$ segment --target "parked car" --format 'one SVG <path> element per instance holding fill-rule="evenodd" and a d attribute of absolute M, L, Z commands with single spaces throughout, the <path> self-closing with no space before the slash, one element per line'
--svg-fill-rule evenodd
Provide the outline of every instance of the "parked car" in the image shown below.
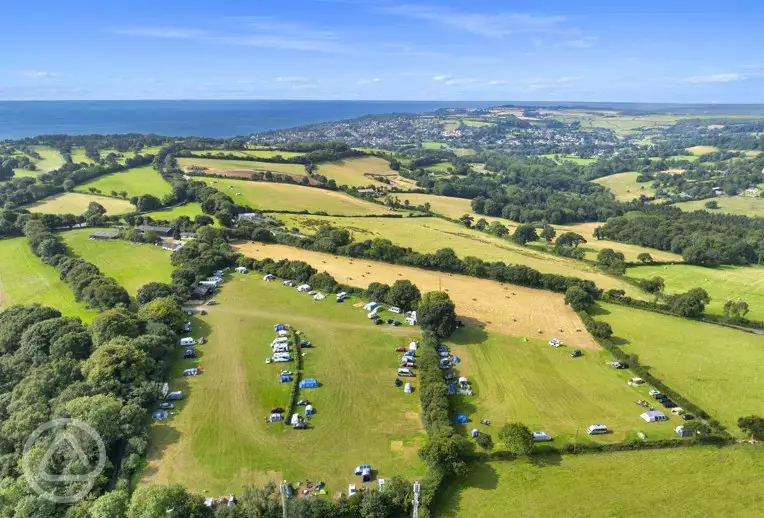
<path fill-rule="evenodd" d="M 687 421 L 695 419 L 695 416 L 691 414 L 685 413 L 684 412 L 681 416 L 682 419 Z"/>
<path fill-rule="evenodd" d="M 583 354 L 581 351 L 576 349 L 570 352 L 570 357 L 574 358 L 582 356 Z"/>
<path fill-rule="evenodd" d="M 606 425 L 602 424 L 592 424 L 594 425 L 590 425 L 587 429 L 587 434 L 592 435 L 604 434 L 608 433 L 608 429 Z"/>
<path fill-rule="evenodd" d="M 174 404 L 165 402 L 160 404 L 160 408 L 166 410 L 170 409 L 174 409 Z"/>
<path fill-rule="evenodd" d="M 205 310 L 201 310 L 200 313 L 202 316 L 207 315 L 207 311 Z"/>
<path fill-rule="evenodd" d="M 374 320 L 374 324 L 376 325 L 380 325 L 383 324 L 383 320 L 379 318 L 378 318 Z"/>
<path fill-rule="evenodd" d="M 409 377 L 414 377 L 414 375 L 413 371 L 409 368 L 399 368 L 397 372 L 398 376 Z"/>
<path fill-rule="evenodd" d="M 199 344 L 205 344 L 206 342 L 206 337 L 202 336 L 199 340 Z"/>
<path fill-rule="evenodd" d="M 397 320 L 393 319 L 391 322 L 387 322 L 390 324 L 396 327 L 401 325 L 401 322 Z"/>
<path fill-rule="evenodd" d="M 399 387 L 402 385 L 402 381 L 398 378 L 396 377 L 394 382 L 394 386 Z"/>
<path fill-rule="evenodd" d="M 210 306 L 217 305 L 218 303 L 216 300 L 212 299 L 208 301 L 207 300 L 206 305 Z"/>
<path fill-rule="evenodd" d="M 356 485 L 354 484 L 350 484 L 348 488 L 348 492 L 349 496 L 352 496 L 356 494 L 357 492 Z"/>
<path fill-rule="evenodd" d="M 301 399 L 303 400 L 299 400 L 297 403 L 298 406 L 306 406 L 311 403 L 306 399 Z"/>
<path fill-rule="evenodd" d="M 397 307 L 393 306 L 392 306 L 388 308 L 390 312 L 398 314 L 402 313 L 401 309 Z"/>
<path fill-rule="evenodd" d="M 279 414 L 284 412 L 283 408 L 278 407 L 274 407 L 271 409 L 271 413 L 277 413 Z"/>
<path fill-rule="evenodd" d="M 548 434 L 546 432 L 540 431 L 542 432 L 532 432 L 532 437 L 534 442 L 542 442 L 551 441 L 552 437 Z"/>

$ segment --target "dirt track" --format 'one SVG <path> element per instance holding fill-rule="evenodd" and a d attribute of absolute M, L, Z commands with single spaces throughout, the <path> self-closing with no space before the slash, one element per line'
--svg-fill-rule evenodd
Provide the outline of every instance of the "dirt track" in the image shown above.
<path fill-rule="evenodd" d="M 469 324 L 479 325 L 487 330 L 517 336 L 544 338 L 555 336 L 572 346 L 593 349 L 599 347 L 587 332 L 579 318 L 564 302 L 561 294 L 527 288 L 480 279 L 370 261 L 308 251 L 281 245 L 268 245 L 257 243 L 242 243 L 234 247 L 248 256 L 259 259 L 269 257 L 275 260 L 284 258 L 308 262 L 320 271 L 327 271 L 339 281 L 354 286 L 365 287 L 372 282 L 392 283 L 399 279 L 409 279 L 423 292 L 441 289 L 449 293 L 457 308 L 457 313 Z"/>

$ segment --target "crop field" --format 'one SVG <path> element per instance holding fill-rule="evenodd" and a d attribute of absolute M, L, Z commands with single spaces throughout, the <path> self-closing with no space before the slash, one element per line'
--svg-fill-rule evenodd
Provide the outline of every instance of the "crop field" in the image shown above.
<path fill-rule="evenodd" d="M 494 333 L 487 335 L 479 329 L 467 327 L 459 330 L 446 342 L 461 362 L 453 367 L 458 376 L 465 376 L 470 380 L 475 396 L 453 395 L 455 413 L 465 413 L 471 421 L 461 428 L 466 435 L 474 427 L 486 433 L 495 433 L 505 422 L 519 421 L 536 431 L 545 431 L 553 437 L 552 446 L 561 447 L 567 444 L 595 442 L 610 443 L 636 438 L 636 432 L 644 431 L 648 439 L 669 438 L 682 419 L 674 418 L 662 423 L 646 423 L 639 416 L 645 409 L 634 403 L 639 400 L 647 400 L 649 387 L 632 388 L 626 381 L 634 375 L 629 371 L 619 371 L 606 364 L 614 359 L 606 350 L 587 349 L 582 357 L 570 358 L 570 347 L 552 348 L 546 343 L 553 335 L 565 342 L 567 333 L 558 334 L 556 329 L 547 331 L 546 335 L 528 340 Z M 586 427 L 596 423 L 606 424 L 612 433 L 592 438 L 586 434 Z M 491 427 L 479 424 L 481 418 L 490 419 Z"/>
<path fill-rule="evenodd" d="M 364 288 L 371 282 L 379 282 L 391 284 L 400 279 L 408 279 L 417 285 L 422 292 L 440 290 L 447 291 L 455 304 L 459 315 L 467 324 L 483 328 L 487 331 L 522 337 L 547 337 L 553 334 L 577 347 L 596 349 L 597 345 L 585 331 L 579 318 L 564 302 L 561 294 L 504 284 L 487 280 L 365 260 L 342 257 L 280 245 L 268 245 L 257 243 L 243 243 L 235 247 L 245 255 L 259 259 L 270 257 L 276 260 L 283 258 L 306 261 L 320 271 L 327 271 L 340 282 Z"/>
<path fill-rule="evenodd" d="M 102 196 L 98 196 L 75 192 L 68 192 L 48 197 L 25 207 L 32 212 L 58 214 L 73 214 L 78 215 L 83 214 L 87 210 L 89 203 L 96 202 L 103 206 L 109 214 L 121 214 L 134 212 L 136 208 L 126 200 Z"/>
<path fill-rule="evenodd" d="M 708 268 L 690 265 L 666 265 L 664 266 L 643 266 L 627 269 L 626 275 L 635 278 L 646 278 L 661 277 L 665 280 L 667 293 L 685 292 L 693 288 L 698 287 L 705 289 L 711 297 L 711 302 L 706 308 L 706 312 L 710 314 L 723 315 L 723 307 L 726 301 L 741 299 L 748 302 L 750 310 L 747 317 L 754 320 L 764 320 L 764 267 L 751 266 L 747 267 L 729 266 L 722 266 L 715 268 Z"/>
<path fill-rule="evenodd" d="M 365 187 L 370 185 L 387 187 L 388 185 L 367 175 L 382 176 L 393 182 L 396 187 L 406 190 L 415 187 L 415 182 L 401 176 L 395 171 L 390 169 L 388 160 L 377 157 L 365 157 L 345 160 L 341 162 L 331 162 L 320 164 L 316 172 L 330 179 L 334 179 L 338 186 L 343 185 Z"/>
<path fill-rule="evenodd" d="M 98 312 L 86 308 L 83 304 L 77 302 L 69 286 L 60 279 L 56 269 L 44 263 L 30 251 L 27 240 L 24 238 L 0 239 L 0 308 L 5 308 L 12 305 L 38 303 L 56 308 L 66 316 L 79 317 L 86 322 L 91 321 Z"/>
<path fill-rule="evenodd" d="M 165 250 L 158 246 L 143 244 L 136 244 L 121 240 L 104 241 L 100 240 L 90 240 L 89 235 L 95 230 L 91 228 L 73 230 L 62 233 L 61 237 L 76 255 L 96 265 L 104 275 L 112 277 L 134 297 L 137 293 L 138 289 L 149 282 L 162 282 L 169 283 L 173 268 L 170 262 L 170 252 Z"/>
<path fill-rule="evenodd" d="M 459 257 L 475 256 L 487 261 L 502 261 L 512 264 L 524 264 L 545 273 L 575 276 L 592 280 L 600 287 L 606 289 L 623 289 L 632 296 L 639 297 L 639 292 L 630 284 L 605 274 L 583 262 L 541 252 L 529 247 L 522 247 L 507 240 L 499 238 L 435 217 L 421 218 L 336 218 L 319 216 L 290 214 L 277 216 L 291 228 L 296 227 L 311 233 L 324 223 L 347 228 L 357 240 L 385 238 L 400 246 L 408 247 L 421 252 L 433 252 L 446 247 L 452 248 Z"/>
<path fill-rule="evenodd" d="M 139 196 L 145 194 L 150 194 L 160 198 L 172 192 L 172 188 L 152 166 L 148 165 L 114 173 L 102 176 L 77 186 L 75 191 L 86 192 L 91 188 L 95 188 L 106 194 L 113 192 L 119 193 L 125 191 L 128 199 L 134 196 Z"/>
<path fill-rule="evenodd" d="M 277 282 L 265 283 L 256 272 L 246 276 L 236 276 L 225 285 L 215 299 L 220 303 L 196 324 L 195 336 L 206 335 L 209 342 L 197 347 L 198 363 L 204 367 L 204 375 L 192 379 L 180 377 L 180 369 L 192 366 L 192 360 L 179 360 L 170 385 L 186 395 L 171 420 L 153 425 L 148 467 L 143 474 L 144 481 L 155 483 L 180 483 L 192 490 L 216 495 L 240 493 L 243 485 L 282 480 L 325 481 L 329 494 L 347 490 L 347 483 L 359 483 L 352 470 L 359 464 L 370 464 L 376 475 L 384 479 L 396 474 L 415 479 L 425 473 L 417 452 L 425 437 L 420 422 L 418 393 L 407 394 L 392 385 L 400 354 L 393 350 L 419 335 L 418 329 L 371 325 L 364 311 L 349 302 L 338 304 L 330 297 L 320 303 Z M 315 389 L 302 389 L 299 395 L 314 404 L 316 411 L 308 430 L 294 430 L 282 423 L 264 423 L 271 407 L 287 407 L 290 385 L 277 382 L 280 369 L 295 370 L 295 363 L 266 365 L 264 359 L 269 356 L 274 324 L 289 323 L 315 345 L 303 356 L 303 378 L 316 378 L 322 385 Z"/>
<path fill-rule="evenodd" d="M 638 183 L 636 180 L 640 173 L 634 172 L 625 172 L 599 178 L 592 181 L 610 190 L 618 201 L 629 201 L 633 199 L 638 198 L 643 194 L 649 197 L 654 195 L 649 183 Z"/>
<path fill-rule="evenodd" d="M 209 159 L 203 158 L 189 158 L 178 158 L 178 165 L 188 171 L 191 166 L 194 166 L 206 168 L 205 173 L 235 176 L 236 175 L 249 177 L 253 171 L 266 171 L 297 176 L 307 176 L 303 164 L 277 163 L 238 160 Z"/>
<path fill-rule="evenodd" d="M 717 212 L 735 215 L 753 216 L 764 217 L 764 198 L 759 197 L 737 196 L 731 196 L 727 197 L 717 197 L 701 200 L 696 200 L 678 203 L 675 206 L 685 211 L 705 210 L 715 213 Z M 709 201 L 716 201 L 718 205 L 719 209 L 705 209 L 705 203 Z"/>
<path fill-rule="evenodd" d="M 389 208 L 359 199 L 340 192 L 323 189 L 287 184 L 223 179 L 219 180 L 206 179 L 202 180 L 208 184 L 227 194 L 238 201 L 236 193 L 240 193 L 243 201 L 255 208 L 262 210 L 297 211 L 307 210 L 311 212 L 324 211 L 330 214 L 349 215 L 384 214 L 392 212 Z"/>
<path fill-rule="evenodd" d="M 736 425 L 737 419 L 742 416 L 764 414 L 764 400 L 759 396 L 764 387 L 764 378 L 760 374 L 760 366 L 764 361 L 764 337 L 725 327 L 608 304 L 602 304 L 601 314 L 595 318 L 610 323 L 615 336 L 626 341 L 622 348 L 626 353 L 638 355 L 642 364 L 649 366 L 653 374 L 706 411 L 728 428 L 729 433 L 741 435 Z"/>
<path fill-rule="evenodd" d="M 637 516 L 667 516 L 681 513 L 690 516 L 756 516 L 761 508 L 764 483 L 758 475 L 764 462 L 764 450 L 751 444 L 724 448 L 700 447 L 584 455 L 542 456 L 524 459 L 473 464 L 469 475 L 445 488 L 443 496 L 437 503 L 434 515 L 446 518 L 454 518 L 479 516 L 489 518 L 504 516 L 503 510 L 512 509 L 512 515 L 526 517 L 551 516 L 586 517 Z"/>
<path fill-rule="evenodd" d="M 719 148 L 712 146 L 706 146 L 698 145 L 700 146 L 695 146 L 687 148 L 687 151 L 691 152 L 694 156 L 702 156 L 713 153 L 719 151 Z"/>
<path fill-rule="evenodd" d="M 144 215 L 149 216 L 155 220 L 163 220 L 170 221 L 182 216 L 186 216 L 193 220 L 198 215 L 204 215 L 201 206 L 197 203 L 192 202 L 166 210 L 155 211 L 144 214 Z"/>

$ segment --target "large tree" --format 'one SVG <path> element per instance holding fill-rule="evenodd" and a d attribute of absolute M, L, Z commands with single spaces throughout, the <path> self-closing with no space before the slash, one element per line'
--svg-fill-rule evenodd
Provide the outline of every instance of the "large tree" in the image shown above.
<path fill-rule="evenodd" d="M 521 245 L 525 245 L 529 242 L 536 241 L 539 239 L 535 226 L 528 224 L 524 224 L 518 226 L 512 236 L 512 239 L 517 243 Z"/>
<path fill-rule="evenodd" d="M 532 434 L 528 427 L 521 423 L 506 423 L 500 430 L 498 434 L 499 439 L 503 442 L 509 451 L 517 455 L 528 455 L 533 449 L 533 439 Z"/>
<path fill-rule="evenodd" d="M 417 286 L 407 280 L 397 280 L 390 289 L 386 296 L 385 301 L 392 306 L 396 306 L 405 311 L 412 310 L 416 310 L 421 300 L 421 294 Z"/>
<path fill-rule="evenodd" d="M 450 336 L 456 328 L 456 320 L 455 305 L 451 300 L 448 294 L 444 292 L 428 292 L 423 296 L 417 312 L 417 318 L 419 323 L 423 329 L 435 332 L 439 337 L 444 338 Z"/>

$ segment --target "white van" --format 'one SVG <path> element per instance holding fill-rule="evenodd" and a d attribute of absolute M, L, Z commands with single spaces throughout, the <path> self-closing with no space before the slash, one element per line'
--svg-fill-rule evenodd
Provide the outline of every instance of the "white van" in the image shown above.
<path fill-rule="evenodd" d="M 410 368 L 399 368 L 397 372 L 398 376 L 408 377 L 412 377 L 415 375 L 414 374 Z"/>
<path fill-rule="evenodd" d="M 191 337 L 186 337 L 188 338 L 181 338 L 180 341 L 180 345 L 183 346 L 191 346 L 196 344 L 196 343 L 195 339 Z"/>
<path fill-rule="evenodd" d="M 534 442 L 542 442 L 551 441 L 552 439 L 550 435 L 545 432 L 541 431 L 542 432 L 532 432 L 532 437 Z"/>
<path fill-rule="evenodd" d="M 391 306 L 390 308 L 389 306 L 389 311 L 393 313 L 400 314 L 402 313 L 401 309 L 397 307 L 393 306 Z"/>
<path fill-rule="evenodd" d="M 375 319 L 379 316 L 378 315 L 375 309 L 366 315 L 370 319 Z"/>
<path fill-rule="evenodd" d="M 600 424 L 593 424 L 587 428 L 587 434 L 592 435 L 603 434 L 608 433 L 608 429 L 606 425 Z"/>

